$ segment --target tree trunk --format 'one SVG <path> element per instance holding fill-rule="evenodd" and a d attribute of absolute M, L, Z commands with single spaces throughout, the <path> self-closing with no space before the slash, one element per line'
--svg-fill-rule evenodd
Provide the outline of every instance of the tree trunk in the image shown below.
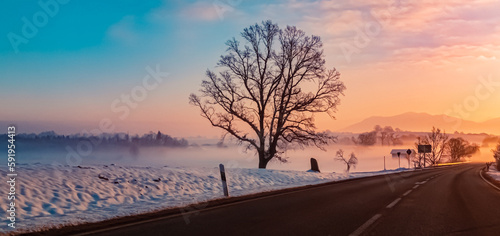
<path fill-rule="evenodd" d="M 266 169 L 266 168 L 268 161 L 263 160 L 259 160 L 259 164 L 258 168 L 261 169 Z"/>
<path fill-rule="evenodd" d="M 265 152 L 263 151 L 259 151 L 259 161 L 258 168 L 261 169 L 266 169 L 266 167 L 268 163 L 270 160 L 271 159 L 266 159 L 265 156 Z"/>

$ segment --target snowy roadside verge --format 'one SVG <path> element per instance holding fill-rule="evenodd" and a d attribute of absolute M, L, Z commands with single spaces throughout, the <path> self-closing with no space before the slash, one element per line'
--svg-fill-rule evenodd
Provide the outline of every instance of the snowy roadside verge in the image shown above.
<path fill-rule="evenodd" d="M 499 183 L 500 183 L 500 171 L 498 171 L 495 165 L 494 165 L 490 166 L 490 167 L 488 172 L 486 172 L 491 178 Z"/>
<path fill-rule="evenodd" d="M 87 166 L 77 167 L 34 164 L 36 165 L 19 165 L 18 170 L 18 180 L 19 186 L 16 198 L 18 221 L 16 228 L 19 232 L 24 232 L 56 227 L 101 221 L 118 217 L 133 215 L 171 208 L 187 206 L 191 204 L 223 198 L 220 177 L 218 168 L 127 167 L 123 166 Z M 226 172 L 230 196 L 240 196 L 258 193 L 348 179 L 406 171 L 408 169 L 401 169 L 389 171 L 354 173 L 347 175 L 343 173 L 315 173 L 303 171 L 287 171 L 252 169 L 228 168 Z M 6 198 L 1 198 L 0 203 L 0 214 L 6 216 L 8 203 Z M 0 168 L 0 175 L 6 176 L 7 172 L 5 168 Z M 6 188 L 1 188 L 0 194 L 6 194 Z M 5 226 L 1 232 L 8 232 Z"/>

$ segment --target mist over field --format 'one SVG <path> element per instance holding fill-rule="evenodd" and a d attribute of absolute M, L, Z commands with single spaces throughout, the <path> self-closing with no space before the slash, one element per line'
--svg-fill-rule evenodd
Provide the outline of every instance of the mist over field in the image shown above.
<path fill-rule="evenodd" d="M 133 152 L 128 146 L 105 147 L 99 146 L 93 148 L 89 154 L 77 152 L 76 147 L 70 146 L 63 147 L 59 146 L 55 147 L 48 146 L 43 148 L 27 148 L 19 149 L 18 163 L 35 163 L 76 166 L 95 165 L 105 165 L 138 166 L 142 167 L 153 166 L 159 167 L 163 166 L 174 167 L 216 167 L 220 164 L 224 164 L 228 168 L 256 168 L 258 163 L 257 156 L 253 150 L 245 150 L 245 147 L 231 143 L 217 146 L 218 139 L 189 140 L 191 145 L 187 147 L 140 147 Z M 392 157 L 390 153 L 391 149 L 416 149 L 413 142 L 406 141 L 403 145 L 390 146 L 377 144 L 372 146 L 366 146 L 336 143 L 325 147 L 326 151 L 313 147 L 290 149 L 281 155 L 286 159 L 286 163 L 275 160 L 269 163 L 268 169 L 305 171 L 310 169 L 310 158 L 317 158 L 321 172 L 344 172 L 346 168 L 344 163 L 334 160 L 336 151 L 342 149 L 347 154 L 354 152 L 359 160 L 358 164 L 351 172 L 379 171 L 384 169 L 384 155 L 387 169 L 395 169 L 399 167 L 408 167 L 408 159 L 401 157 L 400 163 L 397 157 Z M 481 146 L 480 151 L 467 160 L 481 162 L 493 161 L 491 149 L 495 146 L 491 144 L 490 146 Z M 472 143 L 480 144 L 485 136 L 479 135 L 463 135 Z M 443 157 L 443 161 L 447 161 L 447 157 Z M 409 167 L 414 167 L 412 162 Z"/>

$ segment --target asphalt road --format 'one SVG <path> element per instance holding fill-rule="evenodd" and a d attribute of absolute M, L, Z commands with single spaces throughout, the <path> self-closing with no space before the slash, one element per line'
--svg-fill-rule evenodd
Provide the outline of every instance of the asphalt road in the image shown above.
<path fill-rule="evenodd" d="M 181 214 L 164 219 L 126 226 L 115 227 L 110 230 L 88 232 L 93 235 L 279 235 L 490 235 L 500 235 L 500 191 L 496 190 L 483 181 L 479 175 L 482 164 L 465 164 L 455 166 L 359 179 L 324 186 L 245 201 L 217 207 L 201 209 L 193 212 Z"/>

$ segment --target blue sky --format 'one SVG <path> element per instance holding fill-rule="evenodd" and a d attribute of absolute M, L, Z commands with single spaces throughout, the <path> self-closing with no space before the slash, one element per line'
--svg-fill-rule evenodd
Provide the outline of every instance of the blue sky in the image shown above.
<path fill-rule="evenodd" d="M 195 85 L 199 85 L 206 69 L 215 65 L 218 58 L 225 49 L 224 42 L 241 30 L 245 24 L 226 19 L 237 12 L 236 7 L 242 7 L 247 3 L 235 1 L 228 2 L 162 1 L 70 1 L 66 4 L 53 0 L 43 1 L 8 1 L 3 3 L 0 13 L 4 27 L 0 27 L 0 35 L 5 35 L 0 42 L 0 79 L 2 83 L 0 92 L 4 98 L 0 103 L 3 108 L 0 120 L 47 122 L 56 121 L 94 122 L 109 115 L 109 105 L 113 100 L 137 85 L 146 74 L 145 67 L 158 65 L 171 74 L 161 93 L 171 93 L 174 97 L 179 90 L 184 92 L 181 97 L 174 98 L 187 107 L 187 93 L 196 91 Z M 30 33 L 33 26 L 37 29 L 33 36 L 25 35 L 25 28 Z M 182 81 L 179 85 L 167 86 L 176 81 Z M 18 38 L 23 38 L 24 42 L 18 44 Z M 165 95 L 159 99 L 171 100 Z M 150 121 L 146 116 L 141 121 Z M 202 13 L 207 7 L 209 13 Z"/>
<path fill-rule="evenodd" d="M 179 54 L 183 40 L 180 35 L 185 27 L 190 25 L 180 25 L 178 20 L 173 16 L 165 14 L 163 19 L 155 19 L 154 9 L 160 8 L 175 12 L 178 4 L 159 1 L 120 1 L 120 5 L 113 2 L 102 3 L 102 1 L 72 1 L 65 5 L 60 5 L 58 12 L 45 26 L 39 29 L 37 34 L 25 44 L 19 44 L 19 53 L 15 52 L 7 37 L 3 37 L 0 47 L 3 62 L 1 66 L 2 76 L 14 78 L 7 83 L 14 85 L 13 89 L 28 89 L 26 82 L 34 83 L 34 90 L 39 90 L 39 86 L 46 85 L 54 89 L 59 89 L 73 83 L 86 83 L 79 80 L 86 80 L 91 86 L 98 81 L 105 82 L 104 87 L 116 82 L 123 82 L 123 75 L 130 74 L 123 68 L 138 67 L 143 67 L 153 61 L 161 59 L 169 59 L 166 54 Z M 43 9 L 34 1 L 9 1 L 11 6 L 3 8 L 2 17 L 2 22 L 9 22 L 6 27 L 2 27 L 1 35 L 6 35 L 10 32 L 22 35 L 23 22 L 21 18 L 25 17 L 31 21 L 33 15 Z M 100 78 L 110 71 L 114 72 L 104 81 Z M 178 60 L 164 61 L 164 63 L 170 63 Z M 16 11 L 8 11 L 8 9 L 20 9 Z M 78 72 L 85 72 L 85 77 Z"/>
<path fill-rule="evenodd" d="M 65 4 L 54 0 L 23 1 L 8 0 L 3 2 L 0 11 L 0 83 L 0 121 L 9 122 L 27 121 L 36 124 L 51 122 L 62 125 L 52 125 L 60 133 L 74 133 L 84 128 L 93 128 L 102 118 L 111 118 L 117 125 L 117 131 L 145 132 L 156 128 L 180 135 L 191 129 L 188 135 L 220 133 L 208 128 L 208 124 L 200 118 L 196 109 L 188 104 L 188 94 L 198 90 L 206 69 L 215 67 L 218 59 L 225 51 L 224 41 L 238 36 L 244 27 L 269 19 L 281 25 L 296 25 L 307 33 L 322 36 L 328 66 L 339 69 L 347 86 L 346 96 L 343 100 L 335 124 L 330 120 L 320 121 L 319 128 L 335 130 L 372 115 L 394 115 L 409 111 L 420 111 L 439 115 L 474 93 L 474 88 L 478 83 L 477 77 L 496 73 L 500 56 L 498 1 L 474 0 L 469 5 L 459 4 L 453 1 L 425 1 L 418 4 L 405 2 L 353 0 L 342 2 L 324 0 L 310 1 L 283 0 L 279 1 L 216 0 L 182 1 L 69 1 Z M 148 95 L 126 120 L 119 120 L 110 107 L 113 101 L 140 84 L 147 72 L 145 67 L 157 65 L 169 73 L 168 79 Z M 348 60 L 341 50 L 341 45 L 354 43 L 359 32 L 378 24 L 377 14 L 395 8 L 400 11 L 391 11 L 390 19 Z M 489 100 L 481 101 L 481 107 L 474 111 L 469 119 L 482 120 L 500 116 L 500 112 L 491 112 L 500 97 L 495 94 Z M 422 98 L 418 94 L 439 92 L 424 90 L 432 86 L 437 88 L 448 83 L 456 83 L 456 88 L 440 99 L 440 103 L 430 106 L 432 98 Z M 415 89 L 406 100 L 393 101 L 392 90 L 405 90 L 409 87 Z M 27 24 L 23 19 L 36 26 L 37 32 L 28 37 L 22 33 Z M 12 34 L 26 39 L 16 47 L 11 42 Z M 374 98 L 372 103 L 362 100 L 366 96 Z M 373 103 L 391 105 L 378 108 Z M 38 131 L 49 126 L 39 125 Z M 49 10 L 44 10 L 43 4 L 48 4 Z"/>

